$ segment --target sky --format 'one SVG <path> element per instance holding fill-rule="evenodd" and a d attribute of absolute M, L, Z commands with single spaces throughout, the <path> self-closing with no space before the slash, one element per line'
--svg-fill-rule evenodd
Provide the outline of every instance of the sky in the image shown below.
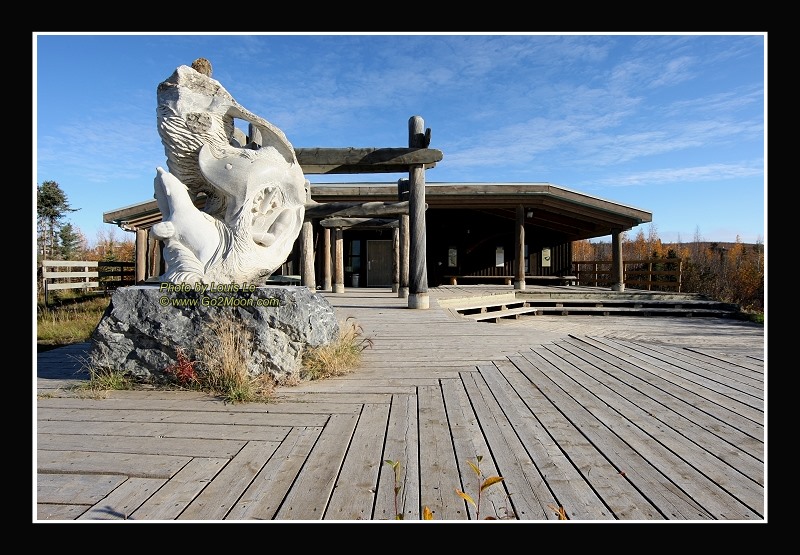
<path fill-rule="evenodd" d="M 213 75 L 240 105 L 281 129 L 295 148 L 408 147 L 408 118 L 420 115 L 431 132 L 431 147 L 441 151 L 444 158 L 424 174 L 427 183 L 547 183 L 653 213 L 651 223 L 632 228 L 628 236 L 654 233 L 664 242 L 704 241 L 766 243 L 767 177 L 766 173 L 767 33 L 714 33 L 611 34 L 475 33 L 339 34 L 33 33 L 33 172 L 36 186 L 47 180 L 58 183 L 74 210 L 64 220 L 80 230 L 92 245 L 103 234 L 133 240 L 133 235 L 103 221 L 103 213 L 151 200 L 156 167 L 166 167 L 166 156 L 156 128 L 157 86 L 181 66 L 203 56 L 212 63 Z M 409 174 L 306 175 L 311 183 L 371 182 L 393 183 Z M 36 214 L 34 186 L 32 210 L 34 235 Z"/>

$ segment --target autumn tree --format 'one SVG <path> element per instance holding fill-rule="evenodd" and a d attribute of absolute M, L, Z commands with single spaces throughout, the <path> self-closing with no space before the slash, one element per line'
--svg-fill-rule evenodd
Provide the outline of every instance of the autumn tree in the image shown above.
<path fill-rule="evenodd" d="M 116 228 L 113 228 L 97 231 L 95 247 L 87 255 L 88 259 L 101 261 L 132 262 L 135 260 L 135 240 L 128 238 L 122 238 L 117 237 Z"/>
<path fill-rule="evenodd" d="M 686 244 L 680 242 L 664 245 L 658 236 L 653 225 L 646 236 L 641 229 L 632 241 L 623 235 L 621 242 L 624 260 L 629 263 L 635 260 L 648 260 L 647 264 L 626 267 L 626 272 L 646 270 L 653 273 L 651 287 L 655 289 L 673 290 L 677 276 L 670 272 L 681 272 L 681 291 L 701 294 L 718 300 L 738 304 L 743 310 L 760 312 L 764 311 L 765 281 L 765 250 L 760 238 L 755 244 L 745 245 L 737 235 L 735 243 L 706 242 L 697 228 L 693 242 Z M 573 245 L 573 260 L 577 262 L 589 260 L 611 262 L 610 243 L 591 243 L 587 241 L 575 241 Z"/>

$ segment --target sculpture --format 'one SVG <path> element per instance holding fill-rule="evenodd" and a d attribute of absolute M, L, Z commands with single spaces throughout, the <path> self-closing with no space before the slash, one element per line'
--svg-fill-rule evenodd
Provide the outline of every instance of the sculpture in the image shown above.
<path fill-rule="evenodd" d="M 246 283 L 262 285 L 288 257 L 302 226 L 308 185 L 291 144 L 280 129 L 239 105 L 217 80 L 211 79 L 211 63 L 201 57 L 191 66 L 181 66 L 158 87 L 158 131 L 165 149 L 168 171 L 158 167 L 154 185 L 155 195 L 163 220 L 152 228 L 153 236 L 163 241 L 167 269 L 156 281 L 199 283 Z M 244 134 L 235 127 L 236 117 L 249 123 L 250 140 L 245 144 Z M 205 204 L 202 211 L 195 206 L 195 201 L 205 194 Z"/>

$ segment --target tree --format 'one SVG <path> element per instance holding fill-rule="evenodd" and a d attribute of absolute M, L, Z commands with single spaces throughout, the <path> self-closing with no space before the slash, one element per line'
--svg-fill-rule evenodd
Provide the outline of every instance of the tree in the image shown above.
<path fill-rule="evenodd" d="M 38 250 L 40 255 L 44 258 L 53 258 L 58 256 L 58 246 L 56 238 L 63 220 L 68 212 L 78 211 L 70 206 L 66 195 L 56 181 L 44 181 L 37 188 L 37 216 Z"/>
<path fill-rule="evenodd" d="M 62 260 L 72 260 L 79 259 L 83 251 L 82 247 L 85 241 L 80 232 L 75 230 L 71 224 L 67 223 L 60 228 L 59 235 L 59 242 L 58 251 Z"/>

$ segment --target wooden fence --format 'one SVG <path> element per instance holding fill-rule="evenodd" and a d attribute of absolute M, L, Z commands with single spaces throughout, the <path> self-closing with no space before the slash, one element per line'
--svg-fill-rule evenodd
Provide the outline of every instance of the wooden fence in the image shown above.
<path fill-rule="evenodd" d="M 135 262 L 105 261 L 60 261 L 46 260 L 41 262 L 40 269 L 41 286 L 46 306 L 49 301 L 49 292 L 56 290 L 77 290 L 86 295 L 111 291 L 119 287 L 135 284 Z"/>
<path fill-rule="evenodd" d="M 656 258 L 658 259 L 630 260 L 623 261 L 624 281 L 626 287 L 648 290 L 681 292 L 683 264 L 680 258 Z M 588 261 L 572 261 L 573 269 L 579 285 L 598 286 L 612 286 L 612 262 L 607 260 L 590 260 Z"/>

